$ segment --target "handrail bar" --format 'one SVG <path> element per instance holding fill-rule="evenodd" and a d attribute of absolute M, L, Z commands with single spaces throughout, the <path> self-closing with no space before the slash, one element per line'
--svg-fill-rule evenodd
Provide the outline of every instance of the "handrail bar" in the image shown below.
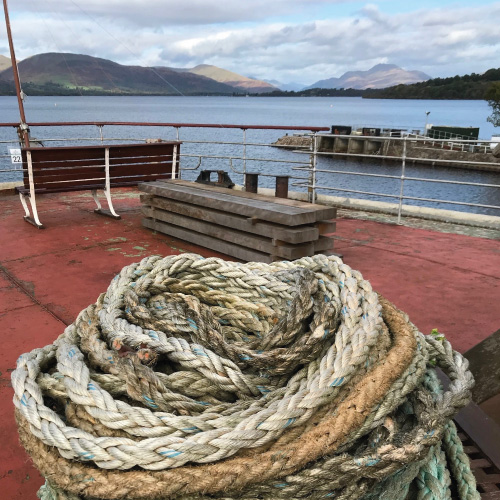
<path fill-rule="evenodd" d="M 330 127 L 300 126 L 259 125 L 235 124 L 218 124 L 196 123 L 181 123 L 159 122 L 33 122 L 28 124 L 29 127 L 50 126 L 58 127 L 65 126 L 104 126 L 108 125 L 113 126 L 141 126 L 162 127 L 185 128 L 212 128 L 253 130 L 306 130 L 318 132 L 319 131 L 329 131 Z M 18 127 L 20 123 L 0 123 L 0 127 Z"/>
<path fill-rule="evenodd" d="M 32 127 L 91 126 L 99 127 L 99 137 L 87 137 L 93 133 L 83 132 L 81 138 L 55 137 L 43 129 L 35 134 L 51 137 L 47 139 L 33 139 L 34 150 L 42 149 L 44 142 L 47 149 L 100 148 L 113 148 L 117 146 L 131 146 L 156 144 L 158 140 L 148 140 L 149 133 L 145 127 L 156 127 L 161 130 L 149 129 L 154 137 L 163 138 L 157 143 L 181 143 L 191 146 L 192 151 L 186 151 L 178 156 L 190 165 L 193 159 L 197 164 L 194 168 L 179 164 L 180 172 L 198 170 L 205 159 L 211 165 L 229 160 L 230 171 L 243 176 L 247 174 L 247 164 L 253 164 L 262 177 L 276 177 L 274 171 L 286 165 L 289 170 L 291 180 L 298 181 L 291 184 L 307 189 L 309 201 L 315 202 L 317 190 L 335 191 L 386 198 L 399 199 L 398 224 L 402 214 L 402 204 L 404 200 L 414 200 L 424 205 L 429 202 L 500 210 L 499 206 L 471 202 L 437 199 L 441 193 L 428 198 L 409 196 L 404 193 L 404 182 L 436 183 L 483 188 L 498 188 L 497 184 L 492 184 L 489 178 L 484 178 L 486 182 L 458 181 L 423 177 L 407 176 L 405 170 L 408 161 L 432 163 L 437 162 L 444 165 L 453 164 L 458 167 L 462 165 L 480 165 L 496 171 L 500 164 L 492 161 L 477 161 L 442 159 L 430 154 L 431 158 L 413 158 L 408 146 L 419 147 L 421 143 L 446 147 L 449 143 L 452 149 L 460 149 L 470 151 L 489 145 L 489 141 L 478 139 L 440 139 L 424 137 L 414 133 L 402 133 L 401 137 L 330 134 L 328 127 L 311 127 L 264 125 L 237 125 L 165 123 L 113 122 L 39 122 L 30 124 Z M 261 135 L 266 138 L 247 143 L 248 129 L 259 130 L 288 130 L 303 131 L 293 135 L 311 138 L 307 150 L 291 148 L 286 154 L 264 154 L 260 158 L 256 151 L 248 158 L 249 148 L 254 147 L 272 148 L 277 143 L 271 143 L 273 134 Z M 329 170 L 325 164 L 317 164 L 320 158 L 333 158 L 336 157 L 366 158 L 377 161 L 386 159 L 402 162 L 400 172 L 375 173 L 371 168 L 365 171 L 340 170 L 333 165 L 334 170 Z M 402 144 L 388 154 L 345 153 L 318 149 L 319 138 L 343 138 L 346 143 L 352 140 L 373 141 L 379 145 L 379 153 L 388 145 L 392 146 Z M 336 187 L 327 180 L 328 174 L 365 178 L 392 179 L 391 183 L 381 192 L 359 189 Z M 199 130 L 203 128 L 240 130 L 243 135 L 242 141 L 227 134 L 228 140 L 223 137 L 210 139 L 214 134 L 206 138 L 190 133 L 183 133 L 194 137 L 181 141 L 182 127 Z M 130 135 L 139 135 L 132 127 L 144 127 L 140 132 L 143 137 L 133 137 L 119 138 L 120 132 L 112 132 L 108 138 L 104 137 L 103 130 L 104 125 L 130 126 L 132 131 Z M 0 168 L 0 172 L 26 171 L 23 165 L 15 165 L 9 169 Z M 7 149 L 18 141 L 14 140 L 0 141 Z M 399 193 L 392 194 L 393 182 L 399 182 Z M 17 123 L 0 123 L 0 127 L 7 126 L 18 127 Z M 0 154 L 0 159 L 8 161 L 9 155 Z M 303 157 L 290 155 L 289 153 L 308 155 L 307 159 Z M 177 139 L 169 139 L 173 132 Z M 265 165 L 275 165 L 268 169 Z M 423 195 L 433 195 L 424 191 Z M 32 148 L 20 148 L 28 151 Z M 130 131 L 124 131 L 127 136 Z M 316 178 L 321 173 L 321 179 Z"/>
<path fill-rule="evenodd" d="M 463 185 L 468 185 L 484 187 L 500 188 L 500 185 L 475 182 L 469 182 L 439 179 L 434 179 L 404 176 L 404 180 L 415 181 L 428 182 L 452 184 Z M 395 179 L 401 179 L 401 175 L 375 174 L 371 173 L 324 169 L 316 169 L 316 172 L 342 174 L 349 175 L 384 178 Z M 308 171 L 310 169 L 306 167 L 292 167 L 292 170 Z"/>
<path fill-rule="evenodd" d="M 490 142 L 490 139 L 459 139 L 455 140 L 447 139 L 440 139 L 423 136 L 415 136 L 411 134 L 400 137 L 386 136 L 373 136 L 353 135 L 333 134 L 318 134 L 317 137 L 328 137 L 350 139 L 368 139 L 376 141 L 378 140 L 383 141 L 399 141 L 422 142 L 445 142 L 468 143 L 477 143 Z"/>
<path fill-rule="evenodd" d="M 440 203 L 459 205 L 468 206 L 472 206 L 484 208 L 500 209 L 498 206 L 465 202 L 462 202 L 450 200 L 440 200 L 428 198 L 413 197 L 404 195 L 404 199 L 435 202 Z M 400 196 L 396 194 L 392 195 L 384 193 L 365 191 L 356 190 L 334 187 L 315 185 L 316 189 L 328 190 L 333 191 L 349 192 L 361 194 L 374 195 L 383 197 L 394 198 L 398 199 Z"/>
<path fill-rule="evenodd" d="M 438 158 L 419 158 L 406 156 L 406 161 L 415 161 L 420 163 L 425 162 L 425 163 L 434 162 L 455 164 L 478 165 L 484 165 L 500 167 L 500 163 L 496 162 L 478 162 L 466 160 L 449 160 Z M 323 152 L 319 151 L 315 153 L 319 156 L 342 156 L 377 159 L 386 159 L 401 160 L 402 156 L 396 156 L 372 154 L 347 153 L 333 152 Z M 297 150 L 293 150 L 294 153 L 303 154 L 310 154 L 310 151 Z"/>

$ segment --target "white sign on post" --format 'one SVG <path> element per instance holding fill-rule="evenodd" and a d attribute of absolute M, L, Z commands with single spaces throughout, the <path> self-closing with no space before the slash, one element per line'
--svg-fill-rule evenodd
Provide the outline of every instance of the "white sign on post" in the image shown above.
<path fill-rule="evenodd" d="M 22 164 L 21 149 L 17 149 L 11 148 L 9 150 L 11 157 L 11 163 L 14 164 Z"/>

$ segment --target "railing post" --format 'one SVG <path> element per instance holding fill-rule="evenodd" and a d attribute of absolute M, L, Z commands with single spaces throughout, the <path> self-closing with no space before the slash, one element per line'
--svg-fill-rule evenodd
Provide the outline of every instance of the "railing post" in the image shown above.
<path fill-rule="evenodd" d="M 177 161 L 177 146 L 175 146 L 174 151 L 175 149 L 176 161 L 178 165 L 177 177 L 178 179 L 182 179 L 181 159 L 181 158 L 180 154 Z M 180 127 L 175 127 L 176 131 L 176 140 L 180 142 Z"/>
<path fill-rule="evenodd" d="M 314 132 L 311 143 L 310 168 L 308 182 L 308 202 L 312 203 L 316 203 L 316 179 L 317 157 L 317 132 Z"/>
<path fill-rule="evenodd" d="M 403 141 L 402 164 L 399 199 L 398 212 L 398 216 L 397 223 L 401 225 L 401 220 L 402 206 L 404 195 L 404 188 L 405 170 L 406 166 L 407 146 L 406 136 Z"/>
<path fill-rule="evenodd" d="M 101 145 L 104 141 L 103 136 L 103 125 L 97 125 L 99 130 L 100 139 L 101 141 Z"/>
<path fill-rule="evenodd" d="M 177 145 L 176 143 L 173 147 L 172 165 L 171 172 L 171 179 L 174 179 L 179 178 L 180 180 L 180 166 L 179 164 L 178 175 L 175 174 L 177 174 L 176 170 L 177 166 Z"/>
<path fill-rule="evenodd" d="M 246 130 L 244 127 L 243 130 L 243 168 L 244 176 L 246 173 Z"/>

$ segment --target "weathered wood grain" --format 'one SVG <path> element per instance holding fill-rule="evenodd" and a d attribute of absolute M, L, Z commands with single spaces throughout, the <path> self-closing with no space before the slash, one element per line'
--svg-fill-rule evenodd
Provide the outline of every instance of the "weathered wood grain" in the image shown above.
<path fill-rule="evenodd" d="M 285 206 L 295 207 L 314 212 L 321 218 L 316 218 L 317 221 L 324 219 L 326 220 L 331 219 L 336 217 L 336 208 L 318 204 L 313 204 L 297 200 L 293 200 L 288 198 L 281 198 L 231 189 L 222 187 L 206 185 L 200 185 L 200 189 L 205 189 L 214 192 L 224 193 L 231 192 L 242 198 L 257 200 L 268 202 L 271 201 L 274 203 Z M 192 182 L 179 179 L 168 181 L 169 184 L 173 184 L 189 186 L 193 184 Z"/>
<path fill-rule="evenodd" d="M 143 194 L 141 197 L 141 203 L 159 209 L 198 219 L 266 237 L 272 238 L 289 243 L 298 244 L 307 242 L 317 240 L 319 236 L 319 232 L 317 228 L 308 225 L 304 226 L 286 227 L 275 223 L 262 221 L 226 212 L 221 210 L 211 209 L 167 198 Z"/>
<path fill-rule="evenodd" d="M 296 245 L 275 240 L 213 223 L 150 207 L 143 206 L 142 211 L 145 216 L 149 218 L 167 223 L 170 225 L 180 226 L 187 230 L 191 230 L 195 232 L 262 252 L 274 255 L 286 259 L 291 260 L 310 255 L 314 253 L 316 242 L 309 242 Z"/>
<path fill-rule="evenodd" d="M 166 181 L 143 183 L 139 184 L 139 189 L 144 192 L 200 206 L 224 211 L 248 217 L 255 217 L 261 220 L 273 222 L 289 226 L 295 226 L 312 223 L 317 220 L 317 213 L 298 207 L 283 206 L 267 200 L 252 199 L 241 197 L 228 189 L 226 193 L 211 192 L 206 189 L 213 186 L 204 186 L 200 188 L 196 186 L 188 186 L 180 185 Z"/>
<path fill-rule="evenodd" d="M 194 244 L 222 253 L 243 261 L 250 261 L 270 263 L 274 260 L 272 256 L 255 250 L 251 250 L 247 248 L 199 233 L 193 231 L 188 229 L 147 218 L 142 221 L 143 226 L 151 229 Z"/>

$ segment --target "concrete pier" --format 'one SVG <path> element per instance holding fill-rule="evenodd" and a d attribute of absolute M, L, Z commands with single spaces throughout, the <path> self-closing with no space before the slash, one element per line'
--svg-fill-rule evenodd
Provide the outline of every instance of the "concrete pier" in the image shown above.
<path fill-rule="evenodd" d="M 406 159 L 408 164 L 418 164 L 432 166 L 441 166 L 474 170 L 500 172 L 500 158 L 495 157 L 491 152 L 471 152 L 458 147 L 453 147 L 446 143 L 437 143 L 431 139 L 427 142 L 413 140 L 410 136 L 406 142 Z M 356 155 L 378 156 L 381 160 L 401 162 L 403 151 L 403 141 L 377 136 L 372 137 L 351 135 L 342 137 L 333 135 L 318 135 L 318 152 L 323 153 L 340 153 L 356 157 Z M 311 137 L 295 135 L 280 138 L 273 146 L 291 149 L 311 149 Z"/>

